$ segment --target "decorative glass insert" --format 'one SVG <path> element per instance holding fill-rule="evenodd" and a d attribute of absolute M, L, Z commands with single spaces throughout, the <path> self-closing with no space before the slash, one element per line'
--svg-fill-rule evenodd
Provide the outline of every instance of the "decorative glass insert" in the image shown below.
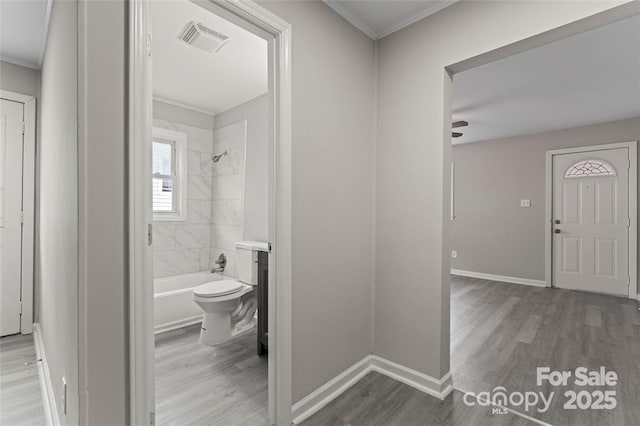
<path fill-rule="evenodd" d="M 577 162 L 568 168 L 564 175 L 565 178 L 600 176 L 615 176 L 616 173 L 613 167 L 605 161 L 593 159 L 585 160 Z"/>

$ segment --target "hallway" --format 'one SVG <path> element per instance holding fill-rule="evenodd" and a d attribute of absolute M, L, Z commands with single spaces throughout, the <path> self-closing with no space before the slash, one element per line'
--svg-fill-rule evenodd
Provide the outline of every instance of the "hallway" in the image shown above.
<path fill-rule="evenodd" d="M 32 335 L 15 335 L 0 338 L 0 424 L 5 425 L 25 426 L 29 425 L 40 426 L 45 424 L 45 420 L 41 390 L 38 374 L 38 364 L 25 365 L 25 362 L 31 362 L 37 359 Z"/>

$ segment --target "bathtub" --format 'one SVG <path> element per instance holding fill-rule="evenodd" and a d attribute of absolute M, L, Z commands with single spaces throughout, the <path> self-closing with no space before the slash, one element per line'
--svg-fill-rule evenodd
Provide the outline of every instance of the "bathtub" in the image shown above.
<path fill-rule="evenodd" d="M 159 333 L 176 329 L 201 322 L 203 313 L 199 306 L 192 299 L 192 289 L 197 286 L 208 282 L 226 279 L 235 280 L 234 278 L 218 274 L 213 274 L 207 270 L 202 272 L 192 273 L 154 279 L 154 329 L 155 333 Z"/>

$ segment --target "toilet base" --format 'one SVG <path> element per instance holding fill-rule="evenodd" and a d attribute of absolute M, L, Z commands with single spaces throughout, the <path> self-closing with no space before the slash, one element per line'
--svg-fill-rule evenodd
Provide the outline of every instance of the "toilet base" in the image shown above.
<path fill-rule="evenodd" d="M 199 343 L 207 345 L 217 345 L 225 342 L 231 338 L 231 319 L 228 312 L 215 312 L 211 313 L 204 313 L 200 334 Z"/>

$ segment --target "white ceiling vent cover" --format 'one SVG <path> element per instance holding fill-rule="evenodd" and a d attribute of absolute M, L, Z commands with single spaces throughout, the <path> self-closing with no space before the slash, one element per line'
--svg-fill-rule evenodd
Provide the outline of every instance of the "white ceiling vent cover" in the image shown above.
<path fill-rule="evenodd" d="M 209 28 L 198 22 L 191 21 L 186 24 L 184 28 L 178 36 L 179 39 L 190 45 L 210 53 L 217 52 L 228 42 L 229 38 Z"/>

